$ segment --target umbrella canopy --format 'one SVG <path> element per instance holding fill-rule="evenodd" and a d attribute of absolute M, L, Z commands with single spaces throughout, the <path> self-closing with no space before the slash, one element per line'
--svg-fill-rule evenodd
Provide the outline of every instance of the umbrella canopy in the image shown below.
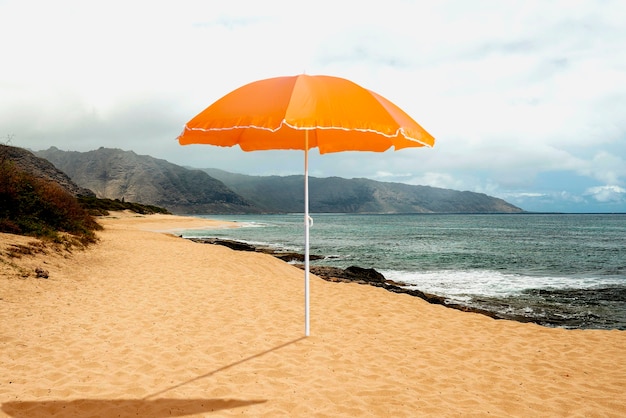
<path fill-rule="evenodd" d="M 300 75 L 274 78 L 253 82 L 237 89 L 218 100 L 187 123 L 179 139 L 180 144 L 208 144 L 220 146 L 233 146 L 238 144 L 243 151 L 286 149 L 304 150 L 318 147 L 320 154 L 343 151 L 372 151 L 381 152 L 393 147 L 397 150 L 409 147 L 434 146 L 434 138 L 401 109 L 383 97 L 348 80 L 329 76 Z M 305 145 L 304 130 L 309 131 L 308 146 Z"/>
<path fill-rule="evenodd" d="M 322 75 L 303 75 L 279 77 L 256 81 L 236 89 L 215 102 L 188 122 L 178 139 L 181 145 L 194 144 L 205 144 L 228 147 L 238 145 L 245 151 L 266 150 L 305 150 L 305 200 L 305 335 L 309 336 L 309 235 L 310 219 L 308 210 L 308 151 L 312 148 L 318 148 L 321 154 L 344 151 L 367 151 L 382 152 L 392 148 L 397 150 L 409 147 L 434 146 L 435 139 L 407 114 L 389 100 L 346 79 Z"/>

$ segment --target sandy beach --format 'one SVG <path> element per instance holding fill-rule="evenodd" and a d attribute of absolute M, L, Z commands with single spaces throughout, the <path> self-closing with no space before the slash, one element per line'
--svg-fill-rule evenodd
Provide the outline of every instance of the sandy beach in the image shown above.
<path fill-rule="evenodd" d="M 17 258 L 6 255 L 13 244 L 26 245 L 37 240 L 0 233 L 0 417 L 193 417 L 218 416 L 285 417 L 486 417 L 626 417 L 626 331 L 553 329 L 462 312 L 370 286 L 328 282 L 311 276 L 311 336 L 304 338 L 303 271 L 267 254 L 234 251 L 222 246 L 197 244 L 175 235 L 181 229 L 215 225 L 215 221 L 167 215 L 112 214 L 99 220 L 105 230 L 98 232 L 99 242 L 86 250 L 58 251 L 44 248 Z M 47 279 L 34 277 L 36 266 L 50 273 Z"/>

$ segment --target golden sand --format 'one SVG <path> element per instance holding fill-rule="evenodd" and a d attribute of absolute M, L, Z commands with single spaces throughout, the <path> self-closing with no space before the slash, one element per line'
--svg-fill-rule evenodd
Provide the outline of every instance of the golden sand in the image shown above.
<path fill-rule="evenodd" d="M 373 287 L 311 279 L 311 336 L 304 338 L 303 271 L 266 254 L 236 252 L 225 247 L 199 244 L 163 232 L 214 225 L 214 221 L 165 215 L 137 216 L 119 213 L 101 220 L 106 229 L 98 233 L 100 241 L 85 251 L 53 251 L 14 258 L 5 256 L 9 244 L 27 244 L 34 240 L 0 233 L 0 417 L 160 417 L 185 416 L 320 417 L 512 416 L 525 417 L 626 417 L 626 331 L 552 329 L 457 311 Z M 49 271 L 49 279 L 35 278 L 30 272 L 37 266 Z"/>

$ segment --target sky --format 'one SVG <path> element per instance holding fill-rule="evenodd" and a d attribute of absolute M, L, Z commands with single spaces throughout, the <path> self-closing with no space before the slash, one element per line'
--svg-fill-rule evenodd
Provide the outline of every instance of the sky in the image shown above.
<path fill-rule="evenodd" d="M 533 212 L 626 212 L 626 2 L 619 0 L 415 0 L 356 1 L 114 0 L 0 0 L 0 142 L 37 151 L 55 147 L 68 151 L 90 151 L 102 147 L 126 150 L 195 168 L 215 168 L 251 175 L 302 175 L 305 155 L 300 151 L 242 152 L 238 147 L 226 148 L 203 145 L 180 146 L 176 140 L 186 122 L 228 92 L 257 79 L 299 74 L 325 74 L 349 79 L 393 101 L 437 139 L 434 148 L 414 148 L 382 153 L 348 152 L 320 155 L 315 150 L 310 153 L 309 174 L 318 177 L 365 178 L 486 193 Z"/>

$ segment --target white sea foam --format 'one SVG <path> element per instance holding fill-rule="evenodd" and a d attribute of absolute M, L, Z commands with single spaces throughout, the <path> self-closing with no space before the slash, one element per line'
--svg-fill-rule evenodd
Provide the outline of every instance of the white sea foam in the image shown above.
<path fill-rule="evenodd" d="M 623 284 L 623 279 L 615 278 L 582 277 L 578 278 L 551 276 L 535 276 L 503 273 L 498 271 L 480 270 L 462 271 L 448 270 L 417 272 L 412 272 L 393 270 L 380 271 L 388 279 L 408 284 L 410 288 L 462 301 L 470 300 L 474 296 L 502 297 L 516 295 L 527 289 L 534 289 L 565 288 L 582 289 L 607 285 Z"/>
<path fill-rule="evenodd" d="M 263 228 L 268 226 L 268 224 L 266 223 L 258 222 L 247 221 L 243 222 L 235 222 L 237 223 L 239 227 L 252 228 Z"/>
<path fill-rule="evenodd" d="M 345 268 L 351 265 L 375 268 L 390 279 L 410 284 L 412 288 L 441 296 L 454 302 L 499 311 L 510 309 L 515 315 L 524 314 L 534 317 L 570 315 L 578 319 L 571 326 L 625 327 L 626 321 L 620 290 L 626 286 L 624 267 L 626 241 L 626 218 L 622 215 L 357 215 L 315 214 L 316 222 L 311 231 L 311 254 L 326 256 L 324 260 L 313 261 L 313 265 L 324 265 Z M 304 252 L 302 216 L 296 215 L 206 215 L 212 219 L 238 222 L 239 228 L 194 232 L 194 236 L 237 240 L 260 246 L 270 246 L 287 251 Z M 567 292 L 559 297 L 559 292 L 568 289 L 588 289 L 569 303 Z M 595 292 L 599 288 L 617 286 L 616 292 Z M 549 294 L 532 290 L 556 290 Z M 581 326 L 580 315 L 586 317 Z"/>

